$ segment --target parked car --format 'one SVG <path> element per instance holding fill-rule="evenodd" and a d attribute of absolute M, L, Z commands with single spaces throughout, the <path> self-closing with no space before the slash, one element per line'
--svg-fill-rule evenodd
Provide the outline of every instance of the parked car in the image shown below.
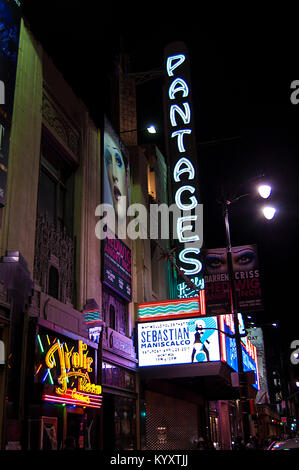
<path fill-rule="evenodd" d="M 285 440 L 280 440 L 272 442 L 268 448 L 266 449 L 269 450 L 286 450 L 299 449 L 299 437 L 296 437 L 298 438 L 294 438 Z"/>

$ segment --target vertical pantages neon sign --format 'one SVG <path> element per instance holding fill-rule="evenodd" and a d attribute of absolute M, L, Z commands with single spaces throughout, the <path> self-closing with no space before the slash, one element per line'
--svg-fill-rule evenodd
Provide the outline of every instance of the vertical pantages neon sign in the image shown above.
<path fill-rule="evenodd" d="M 176 225 L 176 233 L 173 233 L 173 239 L 177 240 L 178 254 L 177 264 L 187 277 L 201 276 L 202 266 L 200 259 L 200 249 L 203 243 L 202 234 L 202 206 L 199 202 L 199 188 L 195 136 L 194 117 L 192 107 L 191 82 L 188 52 L 184 43 L 177 42 L 168 45 L 164 50 L 165 69 L 164 110 L 166 119 L 167 153 L 170 172 L 170 182 L 172 201 L 180 212 Z"/>

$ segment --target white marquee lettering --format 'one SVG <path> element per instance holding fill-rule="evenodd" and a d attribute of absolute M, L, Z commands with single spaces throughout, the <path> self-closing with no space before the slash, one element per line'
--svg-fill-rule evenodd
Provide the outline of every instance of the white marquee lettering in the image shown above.
<path fill-rule="evenodd" d="M 183 103 L 184 109 L 184 110 L 177 105 L 175 104 L 170 106 L 170 120 L 173 127 L 177 126 L 177 123 L 175 113 L 177 112 L 180 116 L 182 119 L 184 124 L 190 124 L 191 114 L 189 103 L 185 102 Z"/>
<path fill-rule="evenodd" d="M 183 138 L 184 134 L 191 134 L 192 131 L 189 129 L 182 129 L 184 130 L 179 130 L 172 133 L 171 135 L 172 139 L 173 137 L 177 137 L 177 143 L 180 154 L 186 151 L 184 145 Z"/>
<path fill-rule="evenodd" d="M 189 93 L 189 89 L 188 86 L 185 81 L 181 78 L 176 78 L 171 84 L 169 88 L 169 97 L 170 99 L 174 99 L 177 92 L 182 92 L 182 96 L 185 97 L 187 97 Z"/>
<path fill-rule="evenodd" d="M 178 55 L 171 56 L 167 58 L 167 63 L 166 65 L 168 76 L 172 76 L 174 75 L 173 71 L 185 61 L 185 55 L 181 54 L 176 54 Z M 174 65 L 173 63 L 174 61 Z"/>
<path fill-rule="evenodd" d="M 190 216 L 179 217 L 177 221 L 177 234 L 178 238 L 181 243 L 185 243 L 199 241 L 199 238 L 197 234 L 187 237 L 183 236 L 183 232 L 188 231 L 192 231 L 193 228 L 192 225 L 185 225 L 184 227 L 184 223 L 188 221 L 196 221 L 198 216 L 194 216 L 190 215 Z"/>
<path fill-rule="evenodd" d="M 174 169 L 173 173 L 174 179 L 177 182 L 181 181 L 180 180 L 180 175 L 186 172 L 189 173 L 188 179 L 193 179 L 195 175 L 195 171 L 191 161 L 184 157 L 181 157 L 177 162 Z M 183 166 L 181 165 L 186 165 L 185 167 L 181 168 Z"/>
<path fill-rule="evenodd" d="M 200 251 L 200 244 L 202 237 L 201 227 L 197 228 L 197 223 L 202 224 L 202 216 L 197 214 L 197 210 L 199 206 L 196 194 L 196 185 L 185 184 L 182 180 L 186 181 L 195 179 L 195 167 L 187 157 L 178 157 L 173 170 L 173 181 L 177 183 L 181 183 L 175 193 L 174 198 L 176 207 L 181 211 L 190 211 L 195 209 L 195 215 L 184 216 L 185 212 L 176 221 L 176 236 L 180 244 L 192 243 L 189 249 L 182 247 L 178 257 L 180 262 L 187 265 L 187 268 L 181 268 L 187 276 L 197 275 L 202 269 L 202 264 L 197 258 Z M 181 102 L 177 101 L 189 96 L 189 87 L 184 78 L 183 71 L 178 69 L 187 58 L 182 52 L 168 57 L 166 62 L 166 66 L 168 77 L 174 77 L 171 82 L 168 91 L 169 100 L 174 101 L 172 105 L 169 101 L 169 129 L 186 126 L 191 126 L 191 107 L 189 101 Z M 170 139 L 176 138 L 176 150 L 180 153 L 193 151 L 192 143 L 189 137 L 185 142 L 185 135 L 190 135 L 192 132 L 192 128 L 188 128 L 170 131 Z M 190 192 L 184 198 L 183 194 L 184 192 Z M 189 154 L 190 159 L 193 156 Z"/>
<path fill-rule="evenodd" d="M 182 210 L 191 210 L 195 208 L 197 206 L 198 202 L 195 196 L 190 197 L 191 204 L 182 204 L 181 199 L 181 194 L 185 191 L 189 191 L 192 195 L 195 191 L 195 188 L 192 186 L 186 185 L 181 187 L 176 191 L 175 198 L 176 205 Z"/>
<path fill-rule="evenodd" d="M 186 269 L 182 268 L 183 272 L 184 271 L 185 275 L 195 275 L 199 273 L 202 269 L 202 263 L 198 260 L 194 258 L 192 258 L 186 257 L 186 254 L 191 253 L 195 254 L 193 255 L 197 255 L 200 253 L 200 249 L 196 248 L 186 248 L 179 253 L 179 258 L 181 262 L 194 265 L 194 269 Z"/>

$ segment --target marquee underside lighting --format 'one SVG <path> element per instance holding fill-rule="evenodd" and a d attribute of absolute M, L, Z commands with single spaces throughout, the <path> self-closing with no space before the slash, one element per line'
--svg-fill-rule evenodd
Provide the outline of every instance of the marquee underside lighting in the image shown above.
<path fill-rule="evenodd" d="M 102 404 L 102 396 L 97 396 L 86 394 L 79 393 L 76 397 L 77 394 L 72 391 L 71 392 L 60 396 L 57 395 L 45 394 L 42 397 L 43 401 L 55 403 L 63 405 L 69 405 L 84 406 L 94 408 L 101 408 Z"/>
<path fill-rule="evenodd" d="M 183 299 L 170 300 L 158 302 L 152 302 L 139 304 L 138 309 L 138 320 L 141 321 L 165 320 L 169 319 L 193 317 L 201 316 L 206 314 L 204 290 L 200 290 L 198 297 Z"/>

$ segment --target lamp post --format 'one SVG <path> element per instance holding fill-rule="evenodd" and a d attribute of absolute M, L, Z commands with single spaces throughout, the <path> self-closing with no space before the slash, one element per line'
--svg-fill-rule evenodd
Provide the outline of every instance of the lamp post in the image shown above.
<path fill-rule="evenodd" d="M 230 292 L 230 310 L 233 317 L 236 345 L 238 368 L 239 385 L 240 405 L 241 419 L 244 439 L 247 440 L 250 433 L 248 418 L 245 406 L 246 400 L 245 388 L 247 384 L 244 371 L 243 364 L 241 338 L 239 326 L 237 295 L 235 286 L 232 253 L 232 249 L 229 219 L 229 207 L 232 203 L 250 195 L 250 193 L 246 193 L 229 200 L 224 198 L 221 200 L 225 228 L 228 272 Z M 266 184 L 260 184 L 257 189 L 260 196 L 264 199 L 268 199 L 270 196 L 272 191 L 270 185 Z M 274 217 L 276 210 L 274 207 L 270 208 L 267 206 L 266 211 L 264 207 L 263 213 L 266 219 L 270 220 Z"/>
<path fill-rule="evenodd" d="M 231 313 L 233 316 L 237 356 L 239 384 L 240 406 L 242 428 L 244 439 L 245 441 L 249 436 L 249 425 L 245 408 L 245 403 L 246 397 L 244 393 L 245 383 L 245 379 L 243 367 L 242 352 L 241 339 L 239 325 L 239 321 L 237 309 L 237 298 L 234 280 L 234 275 L 232 257 L 232 250 L 229 220 L 229 214 L 228 207 L 231 201 L 223 201 L 223 212 L 225 228 L 226 238 L 227 258 L 230 292 L 230 299 Z"/>

